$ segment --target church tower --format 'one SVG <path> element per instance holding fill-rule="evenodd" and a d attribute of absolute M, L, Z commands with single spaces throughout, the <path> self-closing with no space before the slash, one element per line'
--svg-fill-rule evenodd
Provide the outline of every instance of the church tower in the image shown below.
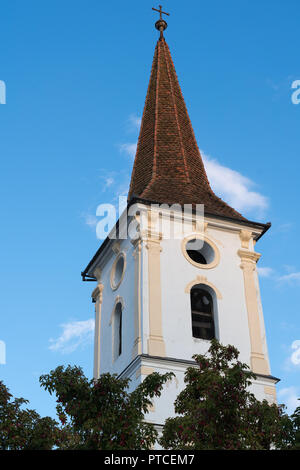
<path fill-rule="evenodd" d="M 127 208 L 82 274 L 84 280 L 96 281 L 97 285 L 92 294 L 95 314 L 94 377 L 106 372 L 115 373 L 122 377 L 129 377 L 133 389 L 149 374 L 155 371 L 162 373 L 173 371 L 176 377 L 167 385 L 161 397 L 155 401 L 145 419 L 161 427 L 166 418 L 174 415 L 173 402 L 184 386 L 184 373 L 187 367 L 194 364 L 192 354 L 203 354 L 208 350 L 211 338 L 216 338 L 224 345 L 233 344 L 240 352 L 240 360 L 248 364 L 257 377 L 251 387 L 258 400 L 266 399 L 271 403 L 276 401 L 275 383 L 279 380 L 271 376 L 256 265 L 261 255 L 255 251 L 256 243 L 271 225 L 248 220 L 214 194 L 209 183 L 174 67 L 169 48 L 163 34 L 168 24 L 161 18 L 162 11 L 156 25 L 160 35 L 156 45 L 128 196 Z"/>

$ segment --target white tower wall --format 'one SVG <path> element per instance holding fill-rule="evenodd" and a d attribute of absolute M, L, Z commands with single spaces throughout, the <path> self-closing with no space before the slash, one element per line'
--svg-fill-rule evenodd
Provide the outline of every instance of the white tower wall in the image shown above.
<path fill-rule="evenodd" d="M 254 239 L 258 237 L 262 229 L 252 226 L 218 218 L 206 217 L 203 226 L 199 227 L 191 214 L 183 235 L 179 238 L 165 239 L 161 230 L 161 220 L 170 215 L 167 209 L 160 216 L 156 210 L 149 224 L 149 207 L 139 205 L 139 214 L 136 218 L 140 226 L 140 238 L 134 242 L 129 239 L 108 241 L 90 269 L 90 275 L 97 276 L 98 284 L 92 295 L 96 303 L 95 356 L 94 376 L 106 372 L 115 373 L 123 377 L 130 377 L 132 390 L 148 375 L 155 371 L 162 372 L 173 371 L 176 377 L 171 383 L 167 384 L 161 397 L 155 400 L 152 408 L 145 418 L 161 427 L 167 417 L 175 416 L 173 404 L 177 395 L 184 387 L 184 373 L 187 367 L 193 364 L 192 354 L 205 354 L 211 341 L 192 337 L 190 291 L 193 286 L 201 284 L 212 293 L 215 304 L 214 314 L 216 338 L 224 345 L 233 344 L 240 352 L 240 360 L 248 364 L 257 375 L 257 379 L 252 386 L 252 390 L 260 401 L 265 398 L 270 402 L 276 401 L 275 383 L 278 379 L 271 377 L 256 267 L 259 256 L 254 250 Z M 203 239 L 214 249 L 214 261 L 207 265 L 200 266 L 190 261 L 185 250 L 185 241 L 193 238 Z M 114 358 L 114 308 L 119 301 L 122 306 L 122 354 Z M 116 262 L 122 256 L 124 260 L 124 268 L 119 285 L 115 285 L 113 279 Z M 172 227 L 178 234 L 181 227 L 179 213 L 173 213 L 172 218 Z"/>

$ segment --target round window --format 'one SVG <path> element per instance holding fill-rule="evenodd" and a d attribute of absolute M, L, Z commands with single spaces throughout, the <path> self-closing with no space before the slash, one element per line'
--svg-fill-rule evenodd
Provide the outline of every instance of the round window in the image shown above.
<path fill-rule="evenodd" d="M 194 265 L 199 265 L 202 267 L 214 267 L 218 262 L 217 251 L 216 247 L 209 243 L 205 240 L 198 238 L 192 238 L 185 242 L 184 248 L 186 258 Z"/>
<path fill-rule="evenodd" d="M 125 269 L 125 257 L 123 253 L 117 257 L 113 265 L 111 273 L 111 286 L 114 290 L 118 288 L 122 281 L 124 275 Z"/>

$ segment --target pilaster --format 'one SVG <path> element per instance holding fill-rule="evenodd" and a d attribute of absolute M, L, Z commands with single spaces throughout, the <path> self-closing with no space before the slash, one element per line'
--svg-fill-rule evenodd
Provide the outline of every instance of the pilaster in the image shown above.
<path fill-rule="evenodd" d="M 94 368 L 93 373 L 94 379 L 98 379 L 100 375 L 100 344 L 101 322 L 101 310 L 103 298 L 103 288 L 104 288 L 103 284 L 99 282 L 98 285 L 92 294 L 92 298 L 95 303 L 95 321 L 94 344 Z"/>
<path fill-rule="evenodd" d="M 243 271 L 244 281 L 245 295 L 248 317 L 249 332 L 250 334 L 251 349 L 250 362 L 252 371 L 255 373 L 268 375 L 270 372 L 268 364 L 263 351 L 263 347 L 261 330 L 259 314 L 257 293 L 256 288 L 254 274 L 256 267 L 256 263 L 261 255 L 255 252 L 250 251 L 247 249 L 243 248 L 237 251 L 241 259 L 241 264 L 240 266 Z M 244 238 L 244 244 L 246 241 Z"/>
<path fill-rule="evenodd" d="M 156 230 L 159 217 L 154 211 L 149 211 L 148 215 L 149 229 L 144 233 L 145 237 L 145 245 L 148 251 L 148 278 L 149 300 L 149 327 L 148 350 L 149 355 L 165 357 L 165 345 L 163 337 L 162 326 L 161 276 L 160 257 L 161 250 L 162 252 L 161 243 L 162 235 Z"/>
<path fill-rule="evenodd" d="M 135 288 L 134 311 L 134 322 L 135 338 L 132 353 L 132 358 L 134 358 L 142 353 L 142 343 L 141 320 L 141 239 L 139 238 L 133 242 L 135 248 L 133 254 L 135 261 Z"/>

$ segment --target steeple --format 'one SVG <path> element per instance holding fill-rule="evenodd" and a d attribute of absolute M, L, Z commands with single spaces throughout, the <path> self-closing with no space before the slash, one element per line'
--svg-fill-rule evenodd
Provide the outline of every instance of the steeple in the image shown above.
<path fill-rule="evenodd" d="M 163 34 L 168 24 L 161 18 L 154 24 L 160 32 L 160 37 L 156 44 L 150 79 L 143 114 L 128 198 L 129 201 L 134 197 L 153 202 L 172 204 L 204 204 L 205 212 L 209 214 L 244 220 L 245 218 L 213 193 L 210 186 L 181 90 L 169 49 Z M 163 12 L 159 9 L 160 17 Z"/>
<path fill-rule="evenodd" d="M 174 401 L 183 388 L 186 368 L 196 364 L 193 360 L 194 354 L 206 354 L 211 339 L 215 338 L 222 344 L 233 344 L 240 352 L 241 361 L 248 365 L 258 378 L 250 386 L 258 400 L 265 399 L 272 403 L 276 402 L 275 377 L 271 376 L 256 265 L 261 255 L 255 251 L 256 242 L 270 226 L 249 221 L 215 195 L 210 186 L 179 85 L 170 53 L 164 35 L 167 25 L 161 15 L 166 14 L 159 7 L 160 19 L 155 23 L 160 36 L 156 46 L 131 181 L 128 206 L 114 227 L 110 227 L 109 216 L 100 222 L 108 227 L 107 237 L 82 273 L 83 280 L 98 282 L 91 296 L 95 306 L 94 379 L 105 373 L 115 374 L 121 378 L 129 378 L 133 390 L 152 372 L 164 373 L 168 370 L 174 372 L 176 378 L 169 383 L 159 399 L 155 397 L 145 416 L 145 421 L 153 423 L 160 433 L 167 418 L 174 417 Z M 187 210 L 183 231 L 181 207 L 169 208 L 166 204 L 204 204 L 204 227 L 197 223 L 197 215 Z M 150 203 L 166 203 L 163 208 Z M 135 238 L 131 236 L 133 226 L 140 228 L 133 231 Z"/>

